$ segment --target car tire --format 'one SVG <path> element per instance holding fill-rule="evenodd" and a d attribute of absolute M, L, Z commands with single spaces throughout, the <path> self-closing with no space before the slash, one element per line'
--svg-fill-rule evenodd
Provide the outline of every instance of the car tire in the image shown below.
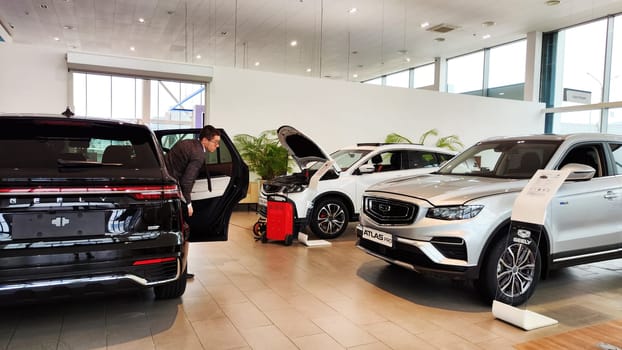
<path fill-rule="evenodd" d="M 186 268 L 177 280 L 153 287 L 154 293 L 157 300 L 178 298 L 184 294 L 186 288 L 187 282 L 186 274 L 188 269 Z"/>
<path fill-rule="evenodd" d="M 486 259 L 480 274 L 480 279 L 476 282 L 476 286 L 486 301 L 496 300 L 514 306 L 520 305 L 526 302 L 534 292 L 540 277 L 542 264 L 539 250 L 534 240 L 527 244 L 508 242 L 504 239 L 499 239 L 493 245 Z"/>
<path fill-rule="evenodd" d="M 342 200 L 334 197 L 332 198 L 326 198 L 322 199 L 314 205 L 314 209 L 312 215 L 309 225 L 313 233 L 318 237 L 324 239 L 331 239 L 339 237 L 346 230 L 349 220 L 349 214 L 348 209 Z"/>

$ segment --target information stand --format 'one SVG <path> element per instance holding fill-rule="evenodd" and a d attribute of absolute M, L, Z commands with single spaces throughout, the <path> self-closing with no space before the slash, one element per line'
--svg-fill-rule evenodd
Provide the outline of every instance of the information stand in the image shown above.
<path fill-rule="evenodd" d="M 539 243 L 546 214 L 546 209 L 549 203 L 570 173 L 566 170 L 538 170 L 515 200 L 512 212 L 508 244 L 524 244 L 528 245 L 534 242 Z M 525 330 L 529 330 L 557 324 L 557 320 L 548 317 L 525 309 L 521 309 L 496 300 L 492 304 L 492 312 L 495 317 Z"/>

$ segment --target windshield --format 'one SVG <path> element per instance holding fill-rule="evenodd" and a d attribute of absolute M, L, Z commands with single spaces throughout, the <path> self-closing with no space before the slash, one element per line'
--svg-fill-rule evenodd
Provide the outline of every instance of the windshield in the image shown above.
<path fill-rule="evenodd" d="M 500 178 L 528 179 L 532 177 L 536 170 L 544 168 L 559 145 L 561 141 L 527 140 L 507 140 L 509 141 L 481 142 L 466 150 L 451 160 L 437 172 L 443 174 L 482 176 Z"/>
<path fill-rule="evenodd" d="M 335 152 L 330 155 L 332 159 L 334 159 L 337 167 L 341 169 L 341 171 L 345 171 L 349 168 L 355 163 L 371 151 L 367 150 L 357 150 L 340 150 Z M 321 162 L 317 162 L 310 167 L 311 170 L 318 170 L 322 164 Z"/>

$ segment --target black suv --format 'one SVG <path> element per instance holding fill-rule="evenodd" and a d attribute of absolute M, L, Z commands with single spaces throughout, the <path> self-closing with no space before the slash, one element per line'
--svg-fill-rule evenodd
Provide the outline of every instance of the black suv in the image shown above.
<path fill-rule="evenodd" d="M 220 149 L 207 159 L 215 189 L 207 195 L 201 196 L 201 184 L 196 186 L 196 201 L 193 193 L 194 217 L 202 219 L 185 224 L 181 212 L 181 194 L 175 181 L 165 169 L 163 148 L 153 132 L 146 126 L 115 121 L 27 115 L 2 115 L 0 119 L 0 292 L 40 289 L 68 286 L 104 285 L 109 283 L 153 287 L 156 298 L 174 298 L 183 294 L 186 286 L 186 264 L 188 241 L 226 240 L 228 223 L 233 207 L 245 195 L 248 184 L 248 169 L 222 129 Z M 198 136 L 199 129 L 165 131 L 158 136 L 169 148 L 175 140 Z M 204 173 L 197 183 L 206 182 Z M 205 205 L 210 202 L 218 201 L 218 205 Z"/>

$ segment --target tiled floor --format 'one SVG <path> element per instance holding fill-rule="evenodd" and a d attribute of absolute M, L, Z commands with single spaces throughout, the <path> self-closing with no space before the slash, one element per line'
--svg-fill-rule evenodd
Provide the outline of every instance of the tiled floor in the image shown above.
<path fill-rule="evenodd" d="M 278 243 L 254 242 L 250 228 L 257 218 L 253 212 L 239 211 L 234 213 L 228 242 L 191 244 L 190 271 L 197 274 L 180 300 L 154 301 L 151 291 L 107 294 L 63 296 L 50 295 L 37 302 L 20 295 L 0 301 L 0 348 L 11 349 L 264 349 L 361 349 L 511 349 L 516 344 L 586 326 L 622 318 L 622 260 L 562 269 L 540 284 L 527 308 L 558 320 L 560 324 L 527 332 L 493 318 L 490 306 L 482 303 L 471 286 L 464 283 L 422 276 L 387 264 L 363 253 L 354 247 L 353 224 L 344 236 L 326 248 L 308 248 L 296 242 L 288 247 Z"/>

